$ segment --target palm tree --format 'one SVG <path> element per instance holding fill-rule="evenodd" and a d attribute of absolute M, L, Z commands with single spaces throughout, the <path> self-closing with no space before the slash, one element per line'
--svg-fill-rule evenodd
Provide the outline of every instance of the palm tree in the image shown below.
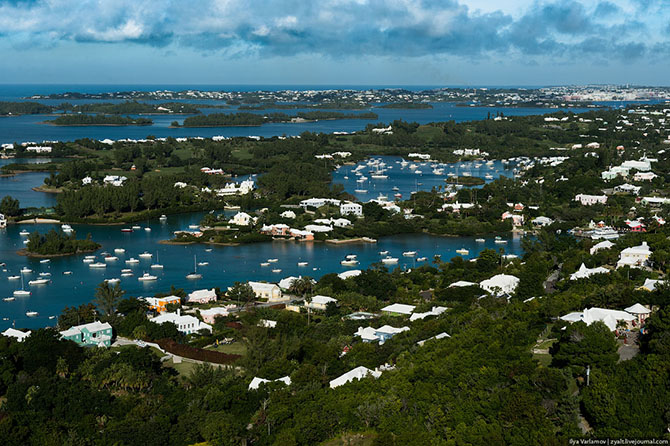
<path fill-rule="evenodd" d="M 310 295 L 314 292 L 314 283 L 312 278 L 307 276 L 294 279 L 289 288 L 289 292 L 297 296 L 304 297 Z"/>
<path fill-rule="evenodd" d="M 107 282 L 102 282 L 97 286 L 95 293 L 95 302 L 98 310 L 108 317 L 115 314 L 118 302 L 126 292 L 121 289 L 119 282 L 112 286 Z"/>

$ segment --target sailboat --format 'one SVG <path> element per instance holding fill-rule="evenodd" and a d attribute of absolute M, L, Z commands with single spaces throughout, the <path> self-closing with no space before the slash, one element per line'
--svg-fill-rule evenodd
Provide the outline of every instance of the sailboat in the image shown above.
<path fill-rule="evenodd" d="M 189 279 L 200 279 L 202 278 L 202 274 L 198 273 L 197 270 L 197 260 L 195 255 L 194 257 L 194 271 L 186 275 L 186 278 Z"/>
<path fill-rule="evenodd" d="M 158 253 L 157 251 L 156 258 L 156 263 L 151 265 L 150 268 L 153 269 L 163 269 L 163 265 L 159 263 L 158 257 Z"/>
<path fill-rule="evenodd" d="M 21 289 L 19 290 L 14 290 L 13 295 L 17 297 L 21 297 L 30 296 L 31 292 L 24 289 L 24 285 L 23 272 L 21 275 Z"/>

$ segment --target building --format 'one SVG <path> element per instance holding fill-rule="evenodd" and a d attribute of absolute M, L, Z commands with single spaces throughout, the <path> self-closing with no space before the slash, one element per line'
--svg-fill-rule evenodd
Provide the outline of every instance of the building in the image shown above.
<path fill-rule="evenodd" d="M 13 328 L 9 328 L 0 334 L 4 335 L 3 336 L 15 338 L 18 342 L 21 342 L 31 334 L 31 331 L 23 332 L 19 330 L 17 330 Z"/>
<path fill-rule="evenodd" d="M 28 152 L 39 153 L 37 154 L 51 153 L 52 151 L 52 147 L 50 146 L 31 146 L 26 148 L 26 151 Z"/>
<path fill-rule="evenodd" d="M 122 186 L 123 184 L 127 179 L 125 176 L 108 175 L 104 177 L 103 182 L 105 185 L 109 185 L 113 186 L 118 187 Z"/>
<path fill-rule="evenodd" d="M 216 194 L 219 196 L 246 195 L 254 190 L 254 180 L 245 180 L 238 184 L 236 183 L 228 183 L 222 188 L 216 190 Z"/>
<path fill-rule="evenodd" d="M 627 248 L 621 251 L 619 260 L 617 263 L 617 268 L 627 266 L 634 268 L 640 268 L 646 264 L 652 253 L 645 240 L 641 245 Z"/>
<path fill-rule="evenodd" d="M 217 300 L 217 296 L 214 287 L 210 290 L 204 289 L 194 291 L 189 294 L 187 298 L 187 303 L 196 303 L 203 304 L 211 302 L 215 302 Z"/>
<path fill-rule="evenodd" d="M 306 226 L 305 225 L 304 230 L 311 233 L 325 233 L 333 231 L 333 227 L 324 225 L 311 224 Z"/>
<path fill-rule="evenodd" d="M 332 303 L 337 303 L 337 299 L 327 296 L 319 295 L 311 297 L 310 301 L 305 303 L 305 307 L 311 309 L 325 311 L 329 303 L 334 302 Z"/>
<path fill-rule="evenodd" d="M 498 296 L 506 294 L 510 295 L 514 293 L 519 283 L 519 279 L 515 276 L 502 274 L 498 274 L 480 283 L 480 287 L 489 293 Z"/>
<path fill-rule="evenodd" d="M 646 319 L 651 313 L 649 309 L 638 303 L 624 309 L 628 313 L 636 317 L 638 324 L 643 325 Z"/>
<path fill-rule="evenodd" d="M 257 298 L 262 299 L 266 299 L 270 302 L 282 300 L 282 292 L 280 288 L 277 284 L 270 283 L 256 282 L 252 281 L 248 282 L 255 294 Z"/>
<path fill-rule="evenodd" d="M 110 347 L 113 333 L 111 325 L 108 323 L 102 323 L 98 321 L 73 327 L 60 332 L 61 338 L 64 339 L 73 341 L 82 346 Z"/>
<path fill-rule="evenodd" d="M 541 217 L 536 217 L 535 219 L 531 220 L 531 222 L 534 226 L 541 227 L 552 225 L 554 221 L 550 218 L 543 216 L 539 216 Z"/>
<path fill-rule="evenodd" d="M 419 319 L 423 319 L 430 316 L 437 316 L 443 313 L 448 309 L 447 307 L 437 306 L 433 306 L 431 310 L 427 312 L 421 313 L 413 313 L 410 317 L 410 321 L 412 322 Z"/>
<path fill-rule="evenodd" d="M 651 170 L 651 162 L 648 160 L 643 160 L 637 161 L 633 160 L 629 160 L 622 163 L 620 167 L 626 168 L 631 170 L 634 169 L 640 171 L 646 172 Z"/>
<path fill-rule="evenodd" d="M 162 298 L 154 297 L 147 297 L 142 299 L 149 305 L 149 309 L 153 310 L 157 312 L 163 312 L 167 311 L 167 306 L 171 304 L 181 304 L 181 298 L 177 296 L 171 295 L 173 296 L 161 297 Z"/>
<path fill-rule="evenodd" d="M 663 284 L 666 282 L 665 281 L 646 278 L 644 284 L 639 287 L 635 289 L 639 290 L 643 290 L 646 291 L 651 292 L 655 291 L 658 284 Z"/>
<path fill-rule="evenodd" d="M 587 278 L 593 275 L 598 274 L 605 274 L 610 273 L 608 269 L 603 267 L 587 268 L 583 262 L 579 269 L 574 273 L 570 275 L 570 280 L 575 280 Z"/>
<path fill-rule="evenodd" d="M 638 195 L 641 189 L 641 187 L 640 186 L 636 186 L 626 183 L 625 184 L 619 185 L 614 187 L 614 192 L 621 193 L 629 194 Z"/>
<path fill-rule="evenodd" d="M 229 315 L 229 307 L 214 307 L 204 310 L 200 310 L 200 315 L 205 323 L 214 324 L 217 317 L 225 317 Z"/>
<path fill-rule="evenodd" d="M 337 199 L 319 198 L 312 198 L 304 200 L 300 201 L 300 206 L 306 209 L 307 207 L 319 208 L 327 204 L 331 204 L 335 206 L 340 206 L 341 201 Z"/>
<path fill-rule="evenodd" d="M 7 225 L 7 220 L 4 214 L 0 214 L 0 228 L 5 228 Z"/>
<path fill-rule="evenodd" d="M 398 328 L 389 325 L 385 325 L 376 329 L 372 327 L 359 327 L 354 335 L 360 337 L 363 342 L 379 342 L 380 345 L 384 343 L 400 332 L 410 331 L 410 328 L 405 326 Z"/>
<path fill-rule="evenodd" d="M 395 303 L 397 304 L 392 304 L 385 307 L 380 310 L 388 315 L 399 316 L 407 316 L 411 314 L 414 310 L 416 306 L 403 304 Z"/>
<path fill-rule="evenodd" d="M 287 385 L 291 385 L 291 379 L 289 376 L 285 376 L 274 380 L 269 380 L 257 377 L 254 377 L 249 385 L 248 390 L 258 390 L 260 385 L 272 382 L 282 382 Z"/>
<path fill-rule="evenodd" d="M 244 212 L 239 212 L 229 220 L 228 224 L 233 224 L 239 226 L 248 226 L 250 225 L 252 221 L 252 217 L 248 214 Z"/>
<path fill-rule="evenodd" d="M 283 218 L 290 219 L 295 219 L 296 217 L 296 216 L 295 212 L 291 210 L 288 210 L 283 212 L 279 215 Z"/>
<path fill-rule="evenodd" d="M 593 255 L 599 251 L 602 250 L 609 249 L 615 246 L 616 245 L 612 242 L 608 240 L 603 240 L 605 241 L 600 242 L 593 246 L 590 250 L 590 254 Z"/>
<path fill-rule="evenodd" d="M 369 375 L 370 375 L 376 379 L 380 376 L 382 372 L 377 370 L 373 371 L 363 366 L 359 366 L 344 374 L 335 379 L 331 380 L 329 384 L 331 389 L 341 386 L 350 382 L 354 380 L 359 380 Z"/>
<path fill-rule="evenodd" d="M 349 270 L 338 274 L 338 277 L 343 280 L 345 280 L 349 278 L 359 276 L 362 272 L 361 270 L 355 269 L 353 270 Z"/>
<path fill-rule="evenodd" d="M 203 329 L 209 331 L 211 334 L 212 327 L 193 316 L 189 315 L 181 315 L 181 311 L 178 309 L 176 313 L 164 313 L 150 320 L 160 325 L 167 322 L 175 323 L 178 331 L 184 334 L 189 334 L 196 333 Z"/>
<path fill-rule="evenodd" d="M 363 206 L 358 203 L 346 202 L 340 204 L 340 215 L 354 215 L 357 217 L 363 217 Z"/>
<path fill-rule="evenodd" d="M 443 332 L 436 335 L 426 339 L 417 342 L 417 345 L 422 346 L 428 341 L 433 340 L 437 340 L 445 338 L 450 338 L 451 336 L 445 332 Z"/>
<path fill-rule="evenodd" d="M 622 321 L 627 325 L 636 319 L 636 317 L 626 311 L 595 308 L 585 309 L 581 312 L 574 312 L 560 317 L 561 320 L 572 323 L 581 321 L 589 325 L 598 321 L 603 322 L 611 331 L 615 331 L 620 321 Z"/>
<path fill-rule="evenodd" d="M 651 181 L 658 177 L 659 176 L 652 172 L 638 172 L 633 176 L 633 180 L 638 182 L 645 181 Z"/>
<path fill-rule="evenodd" d="M 606 204 L 607 200 L 607 195 L 597 195 L 579 194 L 575 197 L 574 201 L 579 201 L 582 205 L 586 205 L 590 206 L 596 204 Z"/>

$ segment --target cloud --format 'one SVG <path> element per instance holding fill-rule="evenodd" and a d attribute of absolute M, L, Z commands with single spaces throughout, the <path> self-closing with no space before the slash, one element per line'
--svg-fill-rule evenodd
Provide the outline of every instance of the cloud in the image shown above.
<path fill-rule="evenodd" d="M 364 56 L 418 57 L 430 55 L 456 55 L 470 58 L 519 56 L 560 58 L 591 57 L 628 59 L 643 56 L 653 48 L 665 48 L 668 37 L 667 23 L 670 12 L 657 11 L 667 16 L 644 20 L 654 2 L 645 0 L 614 0 L 595 3 L 584 0 L 546 0 L 524 1 L 521 10 L 514 15 L 490 7 L 485 10 L 468 6 L 466 0 L 325 0 L 311 2 L 303 0 L 145 0 L 117 0 L 108 2 L 96 0 L 0 0 L 0 38 L 16 43 L 46 46 L 66 42 L 149 45 L 159 47 L 186 47 L 207 53 L 238 54 L 254 53 L 263 56 L 290 56 L 300 54 L 315 54 L 334 57 Z"/>

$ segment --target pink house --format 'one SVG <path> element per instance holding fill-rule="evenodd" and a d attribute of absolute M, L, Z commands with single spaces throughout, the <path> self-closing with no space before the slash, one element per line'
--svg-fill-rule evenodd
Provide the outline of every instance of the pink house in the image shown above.
<path fill-rule="evenodd" d="M 205 289 L 197 290 L 189 294 L 187 300 L 188 303 L 200 303 L 202 304 L 216 301 L 217 297 L 216 293 L 214 289 L 209 290 Z"/>

